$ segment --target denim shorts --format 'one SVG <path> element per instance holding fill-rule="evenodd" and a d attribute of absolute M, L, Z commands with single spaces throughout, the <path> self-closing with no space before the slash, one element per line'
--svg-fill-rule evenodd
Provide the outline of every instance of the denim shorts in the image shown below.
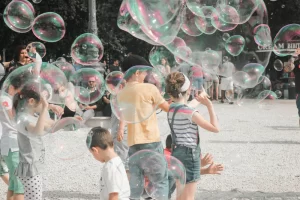
<path fill-rule="evenodd" d="M 183 146 L 178 146 L 174 145 L 172 149 L 172 156 L 176 158 L 180 161 L 182 162 L 185 167 L 186 171 L 186 184 L 194 182 L 196 182 L 200 179 L 201 161 L 200 157 L 201 151 L 200 147 L 198 146 L 194 149 Z"/>

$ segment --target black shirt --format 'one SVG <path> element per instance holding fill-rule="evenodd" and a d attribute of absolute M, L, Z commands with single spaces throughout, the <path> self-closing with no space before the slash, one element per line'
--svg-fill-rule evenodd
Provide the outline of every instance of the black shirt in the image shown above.
<path fill-rule="evenodd" d="M 300 94 L 300 60 L 298 60 L 294 62 L 295 66 L 295 67 L 293 71 L 295 76 L 295 89 L 297 94 Z"/>

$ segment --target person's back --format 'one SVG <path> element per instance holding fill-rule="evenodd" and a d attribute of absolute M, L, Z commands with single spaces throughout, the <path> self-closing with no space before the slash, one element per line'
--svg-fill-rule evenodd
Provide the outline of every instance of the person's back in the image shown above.
<path fill-rule="evenodd" d="M 155 142 L 160 142 L 160 136 L 158 127 L 156 114 L 154 111 L 154 105 L 159 105 L 165 101 L 159 93 L 158 89 L 154 85 L 146 83 L 140 83 L 134 82 L 136 83 L 130 83 L 126 85 L 123 90 L 119 92 L 118 97 L 118 101 L 124 104 L 131 105 L 134 110 L 134 115 L 136 122 L 143 121 L 139 123 L 128 123 L 128 145 L 131 146 L 137 144 L 141 144 Z"/>

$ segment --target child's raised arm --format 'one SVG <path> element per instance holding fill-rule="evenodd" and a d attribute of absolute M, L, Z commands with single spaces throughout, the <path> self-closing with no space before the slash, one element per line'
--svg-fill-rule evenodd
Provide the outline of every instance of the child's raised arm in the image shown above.
<path fill-rule="evenodd" d="M 45 121 L 47 120 L 48 116 L 48 102 L 43 98 L 41 98 L 42 110 L 39 117 L 37 122 L 35 126 L 33 124 L 29 124 L 27 128 L 28 132 L 32 133 L 33 134 L 42 135 L 44 132 L 45 128 L 47 124 Z"/>
<path fill-rule="evenodd" d="M 192 117 L 192 121 L 198 125 L 202 128 L 207 130 L 211 132 L 218 133 L 219 131 L 219 126 L 216 114 L 215 114 L 213 106 L 211 102 L 207 97 L 208 96 L 202 96 L 200 95 L 196 97 L 197 102 L 198 101 L 207 107 L 210 117 L 210 122 L 206 121 L 198 112 L 195 112 Z"/>

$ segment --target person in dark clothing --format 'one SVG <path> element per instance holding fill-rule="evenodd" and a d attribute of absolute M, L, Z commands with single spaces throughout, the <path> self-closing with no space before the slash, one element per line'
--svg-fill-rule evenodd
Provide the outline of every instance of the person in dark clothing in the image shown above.
<path fill-rule="evenodd" d="M 121 68 L 119 64 L 119 60 L 117 59 L 116 58 L 113 62 L 113 64 L 111 67 L 110 65 L 109 72 L 110 73 L 114 71 L 121 71 Z"/>
<path fill-rule="evenodd" d="M 296 104 L 298 109 L 299 123 L 299 127 L 300 125 L 300 54 L 298 54 L 298 58 L 295 62 L 294 64 L 295 66 L 293 70 L 295 77 L 295 84 L 296 100 Z"/>

